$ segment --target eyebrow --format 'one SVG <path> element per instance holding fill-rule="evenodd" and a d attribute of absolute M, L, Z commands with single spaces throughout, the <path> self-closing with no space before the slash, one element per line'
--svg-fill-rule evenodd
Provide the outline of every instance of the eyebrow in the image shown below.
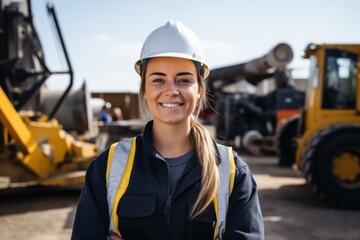
<path fill-rule="evenodd" d="M 181 73 L 177 73 L 176 76 L 180 76 L 189 75 L 193 76 L 195 75 L 190 72 L 179 72 Z M 149 75 L 150 76 L 154 75 L 161 76 L 166 76 L 166 74 L 162 72 L 154 72 Z"/>
<path fill-rule="evenodd" d="M 149 75 L 150 76 L 155 75 L 162 76 L 166 76 L 166 74 L 161 72 L 154 72 Z"/>
<path fill-rule="evenodd" d="M 189 75 L 193 76 L 195 75 L 190 72 L 181 72 L 177 74 L 176 75 L 176 76 L 180 76 Z"/>

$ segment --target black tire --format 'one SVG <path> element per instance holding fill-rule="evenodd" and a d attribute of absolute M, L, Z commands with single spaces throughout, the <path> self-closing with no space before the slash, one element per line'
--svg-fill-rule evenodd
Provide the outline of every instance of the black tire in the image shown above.
<path fill-rule="evenodd" d="M 332 205 L 348 208 L 360 208 L 360 171 L 355 169 L 360 169 L 360 127 L 352 125 L 338 124 L 322 129 L 309 140 L 304 149 L 301 162 L 301 169 L 308 183 L 315 192 Z M 347 171 L 342 170 L 339 166 L 339 161 L 347 166 Z M 351 166 L 349 169 L 349 162 L 351 162 Z"/>
<path fill-rule="evenodd" d="M 279 157 L 278 165 L 282 167 L 290 167 L 294 164 L 295 160 L 296 151 L 297 147 L 295 139 L 300 121 L 298 116 L 289 120 L 282 126 L 278 135 L 277 141 L 278 151 L 278 159 Z"/>

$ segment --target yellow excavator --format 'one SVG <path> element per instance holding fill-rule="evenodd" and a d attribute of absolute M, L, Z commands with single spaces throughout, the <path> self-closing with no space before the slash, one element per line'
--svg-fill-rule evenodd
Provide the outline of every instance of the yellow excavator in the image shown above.
<path fill-rule="evenodd" d="M 30 1 L 6 1 L 0 0 L 1 7 L 0 12 L 0 190 L 37 185 L 48 186 L 67 186 L 81 184 L 84 180 L 85 171 L 89 163 L 99 151 L 95 142 L 95 137 L 88 134 L 92 126 L 88 102 L 89 96 L 84 85 L 81 91 L 72 91 L 73 79 L 73 72 L 53 5 L 47 5 L 48 12 L 53 21 L 59 41 L 62 47 L 68 70 L 62 71 L 51 71 L 46 64 L 42 47 L 33 23 Z M 61 94 L 51 94 L 51 90 L 46 87 L 46 81 L 50 75 L 61 74 L 69 77 L 69 84 Z M 58 115 L 67 116 L 67 120 L 76 118 L 78 123 L 60 123 L 57 119 Z"/>
<path fill-rule="evenodd" d="M 306 93 L 306 101 L 300 118 L 294 120 L 295 124 L 284 125 L 279 138 L 279 150 L 287 153 L 282 155 L 283 164 L 290 165 L 294 163 L 296 167 L 300 168 L 309 185 L 317 193 L 331 204 L 342 207 L 360 207 L 360 44 L 309 44 L 305 50 L 304 57 L 310 59 L 310 73 Z"/>

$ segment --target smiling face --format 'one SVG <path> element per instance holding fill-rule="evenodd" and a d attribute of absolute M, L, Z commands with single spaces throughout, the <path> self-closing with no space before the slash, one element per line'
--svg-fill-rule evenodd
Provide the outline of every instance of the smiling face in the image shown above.
<path fill-rule="evenodd" d="M 148 107 L 153 116 L 154 121 L 159 121 L 163 123 L 169 124 L 190 123 L 191 115 L 194 111 L 199 97 L 200 97 L 200 88 L 199 88 L 197 71 L 194 63 L 190 60 L 171 57 L 158 57 L 150 60 L 146 66 L 145 81 L 143 87 L 143 97 L 145 98 Z"/>

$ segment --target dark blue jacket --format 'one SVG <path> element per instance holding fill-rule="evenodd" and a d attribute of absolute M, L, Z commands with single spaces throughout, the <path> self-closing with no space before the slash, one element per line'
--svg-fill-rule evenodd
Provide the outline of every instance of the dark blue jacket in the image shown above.
<path fill-rule="evenodd" d="M 194 219 L 189 219 L 189 212 L 200 191 L 201 175 L 201 168 L 195 153 L 193 158 L 188 162 L 183 175 L 171 193 L 169 189 L 169 172 L 167 163 L 155 157 L 156 150 L 152 144 L 151 137 L 152 123 L 150 122 L 146 127 L 143 135 L 138 136 L 136 144 L 136 151 L 134 163 L 129 185 L 116 210 L 119 217 L 119 228 L 123 238 L 127 240 L 143 240 L 147 239 L 168 240 L 175 239 L 179 240 L 192 239 L 200 240 L 213 239 L 214 229 L 216 219 L 214 207 L 211 203 L 204 213 Z M 87 171 L 85 183 L 79 200 L 72 235 L 72 240 L 94 239 L 98 240 L 107 239 L 109 228 L 109 220 L 107 194 L 105 180 L 108 151 L 107 149 L 91 163 Z M 224 240 L 237 239 L 264 239 L 264 229 L 261 211 L 259 203 L 256 184 L 247 165 L 234 153 L 236 169 L 235 181 L 233 191 L 230 196 Z"/>

